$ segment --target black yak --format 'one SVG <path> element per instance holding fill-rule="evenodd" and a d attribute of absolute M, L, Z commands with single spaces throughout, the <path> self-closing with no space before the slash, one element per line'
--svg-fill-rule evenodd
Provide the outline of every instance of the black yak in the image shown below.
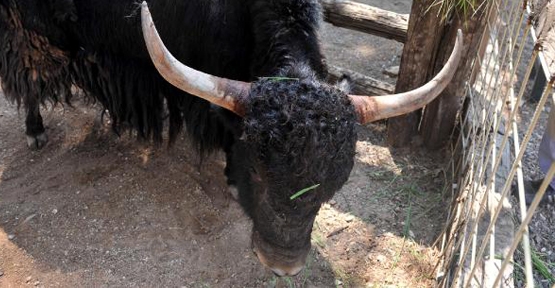
<path fill-rule="evenodd" d="M 0 0 L 0 76 L 6 97 L 27 109 L 26 134 L 30 148 L 41 148 L 48 142 L 39 109 L 45 101 L 71 101 L 73 86 L 79 87 L 89 97 L 101 103 L 108 112 L 115 132 L 130 127 L 142 138 L 160 142 L 165 121 L 169 126 L 169 142 L 174 142 L 179 132 L 184 129 L 195 142 L 201 155 L 219 148 L 226 152 L 226 173 L 228 184 L 238 188 L 240 203 L 253 222 L 252 246 L 260 261 L 279 275 L 295 275 L 301 270 L 310 247 L 310 234 L 317 211 L 346 181 L 353 166 L 356 138 L 355 125 L 408 112 L 423 106 L 437 96 L 454 74 L 459 56 L 452 56 L 443 71 L 431 82 L 412 92 L 384 97 L 353 96 L 325 82 L 326 69 L 317 36 L 321 15 L 318 0 L 186 0 L 151 0 L 149 4 L 156 26 L 167 48 L 161 43 L 146 5 L 132 0 L 119 1 L 107 0 Z M 290 196 L 306 187 L 316 188 L 294 199 Z M 460 43 L 458 43 L 453 54 L 460 55 Z"/>

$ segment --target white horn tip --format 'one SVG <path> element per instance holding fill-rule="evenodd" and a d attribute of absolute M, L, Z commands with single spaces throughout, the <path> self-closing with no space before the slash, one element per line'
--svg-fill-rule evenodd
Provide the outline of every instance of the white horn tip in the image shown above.
<path fill-rule="evenodd" d="M 149 10 L 148 5 L 146 1 L 142 1 L 141 5 L 140 3 L 141 7 L 141 10 L 144 11 L 149 12 Z"/>

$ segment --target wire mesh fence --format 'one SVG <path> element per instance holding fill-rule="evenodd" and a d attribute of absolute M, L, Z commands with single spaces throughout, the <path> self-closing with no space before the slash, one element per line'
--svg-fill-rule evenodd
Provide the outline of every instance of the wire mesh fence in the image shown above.
<path fill-rule="evenodd" d="M 552 33 L 554 7 L 546 1 L 530 3 L 526 1 L 510 0 L 492 0 L 489 6 L 487 28 L 482 41 L 482 46 L 475 60 L 473 78 L 467 82 L 465 108 L 460 117 L 460 129 L 456 133 L 451 164 L 453 201 L 445 230 L 439 240 L 442 254 L 438 267 L 439 284 L 443 287 L 550 287 L 555 284 L 549 265 L 543 265 L 544 271 L 538 271 L 537 253 L 531 245 L 529 235 L 529 226 L 544 197 L 555 172 L 555 164 L 551 164 L 539 189 L 526 204 L 525 175 L 522 164 L 525 155 L 536 152 L 538 140 L 546 129 L 545 123 L 552 104 L 552 89 L 554 80 L 550 73 L 551 37 L 555 38 Z M 534 93 L 539 94 L 539 100 L 529 115 L 520 114 L 523 103 L 530 103 Z M 523 255 L 515 261 L 515 252 Z M 535 165 L 536 159 L 531 159 L 531 165 Z M 542 83 L 542 76 L 549 80 Z"/>

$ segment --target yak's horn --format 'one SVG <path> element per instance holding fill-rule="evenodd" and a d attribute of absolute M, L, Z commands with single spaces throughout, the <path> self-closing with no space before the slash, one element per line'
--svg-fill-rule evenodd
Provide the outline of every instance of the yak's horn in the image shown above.
<path fill-rule="evenodd" d="M 462 33 L 459 28 L 457 35 L 455 46 L 452 53 L 447 62 L 440 72 L 430 81 L 424 85 L 414 90 L 398 94 L 368 97 L 370 96 L 348 95 L 355 108 L 360 123 L 366 123 L 405 114 L 423 107 L 436 98 L 450 82 L 456 71 L 462 54 Z"/>
<path fill-rule="evenodd" d="M 232 80 L 218 77 L 198 71 L 187 66 L 177 60 L 168 50 L 164 45 L 153 22 L 152 17 L 145 0 L 141 5 L 141 16 L 143 35 L 151 58 L 155 66 L 161 75 L 170 83 L 180 89 L 186 92 L 204 99 L 214 104 L 229 110 L 240 116 L 244 116 L 245 110 L 245 104 L 251 85 L 250 83 Z"/>

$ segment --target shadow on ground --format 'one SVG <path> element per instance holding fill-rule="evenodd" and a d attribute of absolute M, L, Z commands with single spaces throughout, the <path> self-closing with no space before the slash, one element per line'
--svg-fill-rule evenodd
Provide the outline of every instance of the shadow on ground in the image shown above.
<path fill-rule="evenodd" d="M 271 284 L 274 276 L 261 266 L 250 249 L 250 222 L 235 201 L 231 200 L 224 184 L 222 156 L 217 155 L 208 159 L 200 166 L 193 149 L 182 139 L 171 149 L 140 144 L 131 136 L 117 137 L 103 125 L 99 125 L 98 112 L 76 106 L 76 108 L 57 109 L 45 117 L 50 137 L 49 145 L 39 152 L 30 152 L 25 145 L 21 127 L 21 117 L 14 113 L 2 115 L 0 178 L 0 272 L 0 286 L 19 286 L 28 283 L 49 286 L 137 286 L 244 287 L 257 287 Z M 306 280 L 319 286 L 333 286 L 334 276 L 328 265 L 315 254 L 314 276 L 306 274 Z"/>
<path fill-rule="evenodd" d="M 313 249 L 306 269 L 297 277 L 279 279 L 262 267 L 250 250 L 250 221 L 227 192 L 223 175 L 223 155 L 212 156 L 200 165 L 194 150 L 183 138 L 171 149 L 138 143 L 131 135 L 116 137 L 100 119 L 96 110 L 77 104 L 75 108 L 56 108 L 44 116 L 51 142 L 42 150 L 32 153 L 25 145 L 22 117 L 0 97 L 1 117 L 0 140 L 0 272 L 0 286 L 18 286 L 26 284 L 63 287 L 88 286 L 130 286 L 243 287 L 320 287 L 376 285 L 429 286 L 436 252 L 429 247 L 441 224 L 441 202 L 437 164 L 403 153 L 391 155 L 387 148 L 380 146 L 383 126 L 379 124 L 360 129 L 357 163 L 348 182 L 330 204 L 325 204 L 316 222 L 313 235 Z"/>

